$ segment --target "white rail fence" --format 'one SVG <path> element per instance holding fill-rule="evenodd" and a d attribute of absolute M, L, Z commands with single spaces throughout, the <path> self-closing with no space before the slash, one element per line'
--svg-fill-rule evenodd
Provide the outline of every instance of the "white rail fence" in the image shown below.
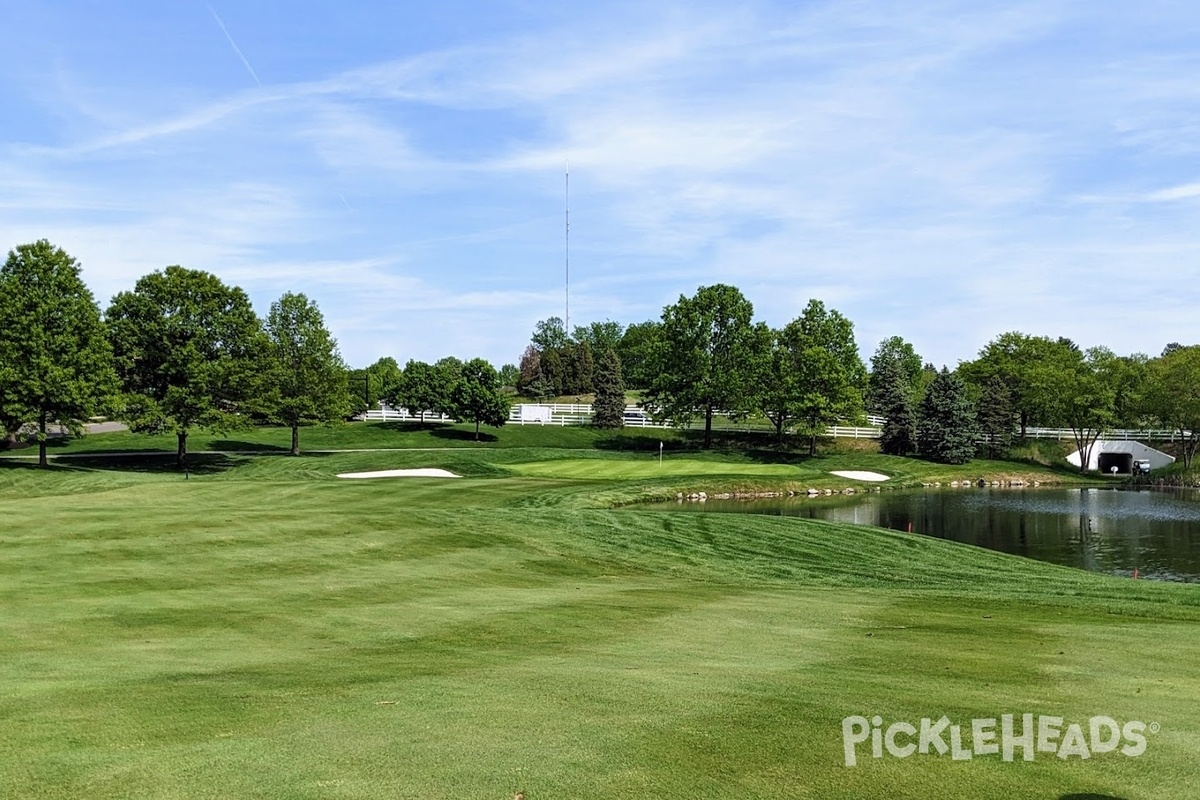
<path fill-rule="evenodd" d="M 508 423 L 520 425 L 532 424 L 561 426 L 590 424 L 593 414 L 592 404 L 546 404 L 515 404 L 510 407 Z M 1112 429 L 1104 432 L 1101 438 L 1109 440 L 1141 440 L 1174 441 L 1180 438 L 1180 431 L 1171 429 Z M 825 431 L 826 436 L 861 439 L 879 438 L 885 418 L 869 414 L 867 426 L 831 426 Z M 419 421 L 422 415 L 402 408 L 396 410 L 382 403 L 380 408 L 371 409 L 355 419 L 373 421 Z M 674 427 L 669 423 L 655 421 L 638 405 L 627 405 L 624 414 L 625 427 L 658 428 Z M 1027 438 L 1070 440 L 1075 436 L 1070 428 L 1028 427 L 1026 433 Z M 448 415 L 426 411 L 423 419 L 427 422 L 453 423 L 454 419 Z M 746 432 L 769 430 L 761 426 L 722 425 L 719 430 Z"/>
<path fill-rule="evenodd" d="M 374 408 L 356 416 L 355 419 L 362 421 L 389 421 L 393 420 L 404 421 L 421 421 L 421 412 L 411 412 L 406 408 L 395 409 L 381 403 L 379 408 Z M 424 415 L 424 422 L 456 422 L 453 418 L 445 414 L 426 411 Z"/>

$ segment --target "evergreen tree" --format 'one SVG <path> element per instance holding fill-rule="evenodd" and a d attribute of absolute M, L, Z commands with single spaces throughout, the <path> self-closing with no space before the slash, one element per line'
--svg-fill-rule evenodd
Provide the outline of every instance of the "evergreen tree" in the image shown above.
<path fill-rule="evenodd" d="M 876 401 L 878 409 L 886 418 L 880 437 L 880 451 L 892 455 L 907 455 L 916 449 L 916 426 L 907 378 L 898 363 L 886 363 L 881 365 L 878 374 Z"/>
<path fill-rule="evenodd" d="M 568 379 L 564 380 L 563 394 L 585 394 L 594 392 L 594 363 L 590 345 L 585 341 L 572 344 L 566 350 L 567 355 L 566 362 Z"/>
<path fill-rule="evenodd" d="M 994 458 L 1008 449 L 1016 426 L 1017 414 L 1011 388 L 1003 378 L 993 374 L 984 384 L 978 404 L 976 418 L 979 432 L 986 442 L 989 458 Z"/>
<path fill-rule="evenodd" d="M 917 430 L 918 446 L 922 457 L 932 461 L 951 464 L 962 464 L 968 462 L 975 453 L 977 433 L 975 411 L 962 380 L 944 367 L 930 383 L 920 406 Z"/>
<path fill-rule="evenodd" d="M 593 425 L 602 428 L 621 428 L 624 423 L 625 402 L 624 387 L 620 362 L 614 350 L 610 348 L 605 350 L 600 357 L 595 374 L 595 400 L 593 406 Z"/>
<path fill-rule="evenodd" d="M 561 348 L 549 348 L 541 351 L 540 364 L 540 372 L 548 390 L 546 397 L 558 396 L 564 393 L 565 371 Z"/>

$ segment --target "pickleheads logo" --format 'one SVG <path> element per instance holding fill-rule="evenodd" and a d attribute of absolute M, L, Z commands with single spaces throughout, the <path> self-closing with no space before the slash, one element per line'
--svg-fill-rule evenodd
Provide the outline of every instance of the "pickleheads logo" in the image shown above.
<path fill-rule="evenodd" d="M 1117 752 L 1126 757 L 1140 757 L 1147 749 L 1146 733 L 1156 734 L 1160 728 L 1156 722 L 1148 725 L 1140 721 L 1129 721 L 1123 724 L 1108 716 L 1094 716 L 1084 722 L 1067 722 L 1061 717 L 1026 713 L 1019 716 L 1008 714 L 995 718 L 972 719 L 967 725 L 954 724 L 946 715 L 935 721 L 925 717 L 915 724 L 905 721 L 893 721 L 885 727 L 882 717 L 849 716 L 842 720 L 842 734 L 846 767 L 855 767 L 858 762 L 858 747 L 870 740 L 870 753 L 873 758 L 883 758 L 885 753 L 897 758 L 906 758 L 915 754 L 943 756 L 948 754 L 955 761 L 968 761 L 976 757 L 999 755 L 1006 762 L 1013 762 L 1019 750 L 1023 761 L 1034 761 L 1038 754 L 1052 755 L 1063 760 L 1074 758 L 1085 760 L 1097 755 Z"/>

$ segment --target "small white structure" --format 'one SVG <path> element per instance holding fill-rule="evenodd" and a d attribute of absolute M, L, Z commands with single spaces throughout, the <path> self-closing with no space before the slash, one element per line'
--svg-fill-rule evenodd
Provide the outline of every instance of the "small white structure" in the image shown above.
<path fill-rule="evenodd" d="M 524 424 L 531 423 L 538 423 L 542 424 L 551 423 L 553 410 L 550 406 L 526 404 L 519 405 L 519 421 Z"/>
<path fill-rule="evenodd" d="M 1097 440 L 1091 448 L 1087 470 L 1098 471 L 1104 474 L 1132 474 L 1134 462 L 1144 460 L 1149 461 L 1151 469 L 1158 469 L 1169 465 L 1175 461 L 1174 457 L 1136 441 L 1122 440 Z M 1081 465 L 1081 454 L 1078 450 L 1067 457 L 1068 462 L 1077 467 Z M 1116 473 L 1112 471 L 1116 466 Z"/>

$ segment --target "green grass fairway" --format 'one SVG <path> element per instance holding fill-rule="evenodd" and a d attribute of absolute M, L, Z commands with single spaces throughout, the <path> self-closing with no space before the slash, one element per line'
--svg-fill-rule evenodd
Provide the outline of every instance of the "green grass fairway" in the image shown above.
<path fill-rule="evenodd" d="M 792 518 L 615 510 L 604 506 L 669 486 L 815 480 L 832 468 L 873 469 L 916 481 L 947 469 L 870 455 L 809 459 L 748 453 L 667 455 L 665 480 L 648 452 L 553 448 L 544 440 L 521 445 L 301 456 L 200 455 L 186 481 L 161 457 L 67 459 L 47 470 L 0 460 L 0 798 L 510 799 L 518 789 L 530 800 L 753 798 L 1111 798 L 1147 800 L 1195 798 L 1200 736 L 1200 587 L 1125 580 L 1069 570 L 931 538 Z M 1040 753 L 1032 763 L 986 755 L 956 762 L 950 755 L 872 758 L 864 743 L 854 768 L 844 766 L 841 720 L 853 714 L 909 722 L 946 715 L 959 724 L 1009 713 L 1054 716 L 1085 724 L 1096 715 L 1156 725 L 1142 756 L 1101 753 L 1085 760 Z M 452 468 L 462 479 L 337 480 L 337 472 L 421 466 Z"/>

